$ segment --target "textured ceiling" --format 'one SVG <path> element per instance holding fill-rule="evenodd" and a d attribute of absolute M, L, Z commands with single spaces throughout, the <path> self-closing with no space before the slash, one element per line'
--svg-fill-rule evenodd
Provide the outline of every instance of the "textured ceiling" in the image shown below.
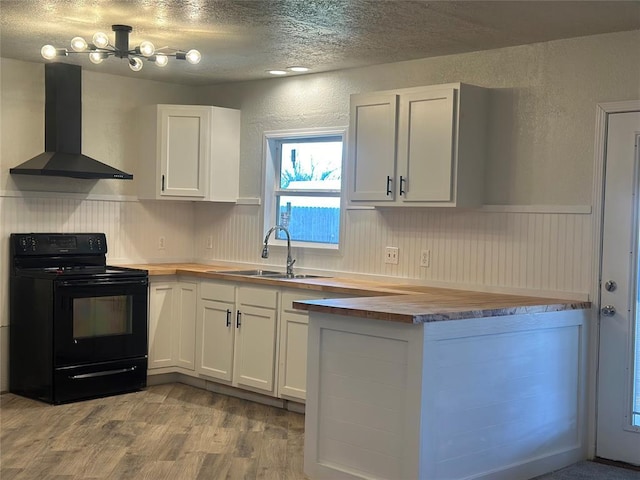
<path fill-rule="evenodd" d="M 442 1 L 366 0 L 149 0 L 113 1 L 93 0 L 0 0 L 0 56 L 43 63 L 39 49 L 45 44 L 68 48 L 71 38 L 78 35 L 90 40 L 95 31 L 104 31 L 114 43 L 111 24 L 126 24 L 134 27 L 130 39 L 132 47 L 148 39 L 158 47 L 165 46 L 187 50 L 194 47 L 202 53 L 202 62 L 196 66 L 173 60 L 164 70 L 147 63 L 141 72 L 133 73 L 123 60 L 111 58 L 100 65 L 93 65 L 85 55 L 71 55 L 63 61 L 82 65 L 84 69 L 184 84 L 198 85 L 267 78 L 266 70 L 297 65 L 307 66 L 317 72 L 488 49 L 594 34 L 640 29 L 640 1 Z"/>

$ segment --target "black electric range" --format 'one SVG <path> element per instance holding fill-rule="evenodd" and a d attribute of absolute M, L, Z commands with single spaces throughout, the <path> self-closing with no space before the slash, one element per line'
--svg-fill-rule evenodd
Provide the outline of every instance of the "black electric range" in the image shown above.
<path fill-rule="evenodd" d="M 10 390 L 18 394 L 56 404 L 137 390 L 146 387 L 148 275 L 146 271 L 106 265 L 107 243 L 105 233 L 31 233 L 10 235 Z"/>

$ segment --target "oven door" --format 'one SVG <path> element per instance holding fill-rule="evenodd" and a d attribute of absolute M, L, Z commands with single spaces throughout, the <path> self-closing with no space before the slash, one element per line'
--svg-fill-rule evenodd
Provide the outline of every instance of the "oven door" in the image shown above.
<path fill-rule="evenodd" d="M 147 328 L 148 282 L 147 278 L 116 279 L 60 280 L 56 281 L 54 300 L 54 366 L 59 367 L 147 356 Z"/>

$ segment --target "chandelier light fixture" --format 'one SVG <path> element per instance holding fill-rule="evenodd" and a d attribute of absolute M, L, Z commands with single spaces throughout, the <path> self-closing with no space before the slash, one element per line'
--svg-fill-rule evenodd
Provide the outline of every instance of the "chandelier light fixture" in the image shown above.
<path fill-rule="evenodd" d="M 180 60 L 185 60 L 191 64 L 198 64 L 201 59 L 200 51 L 193 49 L 187 51 L 177 50 L 164 47 L 156 50 L 153 44 L 148 41 L 141 42 L 139 46 L 129 49 L 129 37 L 132 27 L 127 25 L 112 25 L 112 29 L 115 33 L 115 45 L 110 44 L 108 36 L 102 32 L 98 32 L 93 35 L 92 43 L 87 43 L 83 37 L 74 37 L 71 41 L 71 51 L 64 48 L 57 48 L 51 45 L 42 46 L 41 53 L 45 59 L 50 60 L 58 57 L 76 53 L 88 54 L 90 61 L 95 64 L 100 64 L 105 59 L 112 56 L 127 60 L 131 69 L 137 72 L 143 68 L 143 60 L 152 62 L 161 67 L 167 66 L 170 56 Z"/>

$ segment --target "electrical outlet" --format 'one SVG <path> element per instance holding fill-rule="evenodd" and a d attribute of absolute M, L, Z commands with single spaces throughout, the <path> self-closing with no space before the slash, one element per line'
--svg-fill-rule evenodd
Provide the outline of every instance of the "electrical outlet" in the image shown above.
<path fill-rule="evenodd" d="M 431 252 L 430 249 L 426 249 L 421 251 L 420 264 L 421 267 L 430 267 L 431 256 Z"/>
<path fill-rule="evenodd" d="M 160 250 L 164 250 L 165 248 L 165 238 L 164 236 L 160 236 L 158 240 L 158 249 Z"/>
<path fill-rule="evenodd" d="M 206 248 L 208 249 L 212 249 L 213 247 L 213 237 L 208 235 L 206 243 Z"/>
<path fill-rule="evenodd" d="M 399 251 L 398 247 L 386 247 L 385 250 L 385 263 L 389 264 L 393 264 L 397 265 L 398 263 L 398 259 Z"/>

